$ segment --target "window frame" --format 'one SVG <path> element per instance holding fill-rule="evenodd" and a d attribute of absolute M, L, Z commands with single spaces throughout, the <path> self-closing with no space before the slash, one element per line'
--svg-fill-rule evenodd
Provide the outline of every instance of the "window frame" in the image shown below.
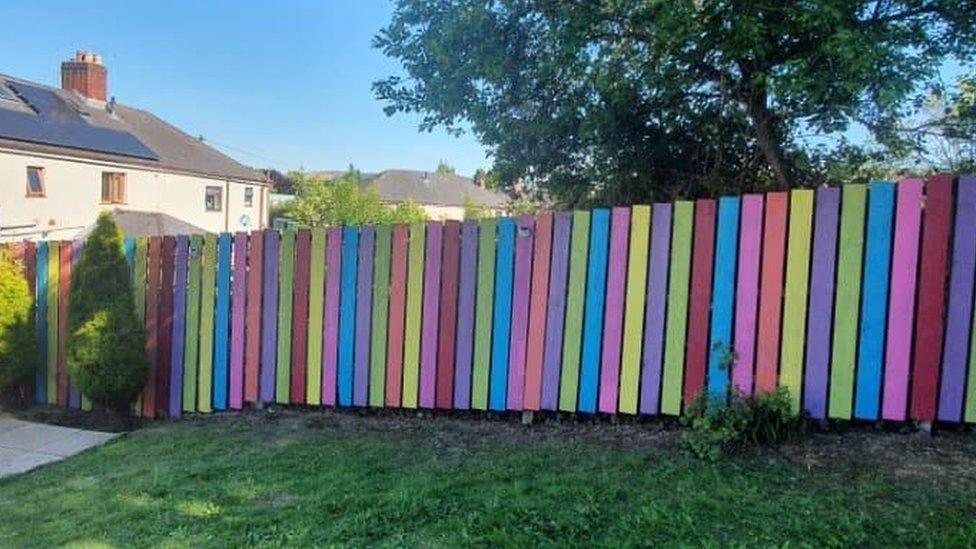
<path fill-rule="evenodd" d="M 45 171 L 43 167 L 39 166 L 26 166 L 26 192 L 25 196 L 28 198 L 46 198 L 46 190 Z M 31 186 L 30 175 L 32 170 L 35 170 L 38 175 L 41 189 L 40 192 L 35 192 L 31 190 Z"/>
<path fill-rule="evenodd" d="M 249 186 L 244 188 L 244 207 L 249 208 L 253 208 L 254 196 L 254 188 Z"/>
<path fill-rule="evenodd" d="M 127 204 L 127 177 L 125 172 L 102 171 L 102 181 L 100 195 L 100 203 L 107 205 L 122 205 Z"/>
<path fill-rule="evenodd" d="M 204 204 L 206 213 L 219 213 L 223 211 L 223 193 L 224 189 L 222 186 L 212 185 L 207 185 L 205 188 Z M 209 199 L 211 195 L 211 191 L 215 191 L 216 199 L 214 202 L 214 207 L 211 208 Z"/>

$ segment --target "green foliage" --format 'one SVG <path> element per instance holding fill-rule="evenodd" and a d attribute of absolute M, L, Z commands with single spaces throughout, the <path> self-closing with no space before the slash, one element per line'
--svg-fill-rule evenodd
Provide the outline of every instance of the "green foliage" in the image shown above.
<path fill-rule="evenodd" d="M 493 217 L 495 216 L 492 211 L 487 209 L 473 201 L 469 197 L 465 196 L 463 203 L 463 208 L 464 210 L 463 215 L 465 220 L 478 220 Z"/>
<path fill-rule="evenodd" d="M 391 207 L 381 201 L 377 192 L 361 187 L 362 177 L 360 172 L 351 167 L 342 177 L 331 180 L 326 180 L 299 173 L 292 176 L 296 187 L 296 196 L 294 200 L 286 204 L 279 215 L 290 218 L 304 226 L 331 226 L 346 225 L 351 226 L 418 222 L 427 220 L 426 212 L 418 205 L 412 202 L 407 202 Z"/>
<path fill-rule="evenodd" d="M 123 252 L 121 235 L 110 214 L 104 213 L 99 216 L 94 229 L 87 238 L 81 259 L 72 276 L 72 295 L 69 314 L 69 338 L 67 346 L 67 363 L 70 374 L 83 394 L 101 404 L 122 410 L 136 397 L 144 385 L 148 369 L 145 353 L 145 334 L 141 320 L 137 318 L 128 267 Z"/>
<path fill-rule="evenodd" d="M 420 113 L 424 131 L 441 126 L 453 132 L 472 131 L 490 151 L 500 178 L 508 187 L 519 181 L 546 190 L 555 202 L 565 204 L 623 203 L 821 184 L 836 153 L 860 149 L 842 140 L 833 148 L 809 142 L 808 135 L 839 135 L 856 124 L 865 128 L 886 151 L 904 147 L 896 126 L 927 88 L 936 86 L 940 66 L 947 58 L 969 59 L 976 51 L 976 3 L 957 0 L 873 0 L 786 2 L 775 0 L 736 2 L 713 0 L 600 0 L 567 4 L 550 0 L 399 0 L 391 23 L 374 38 L 374 46 L 401 64 L 407 76 L 392 76 L 374 83 L 374 95 L 387 103 L 386 113 Z"/>
<path fill-rule="evenodd" d="M 13 391 L 24 383 L 32 379 L 38 364 L 38 344 L 34 324 L 34 306 L 29 287 L 19 263 L 0 250 L 0 395 Z"/>
<path fill-rule="evenodd" d="M 435 172 L 442 174 L 455 174 L 456 172 L 455 168 L 444 160 L 440 160 Z"/>
<path fill-rule="evenodd" d="M 716 461 L 728 454 L 749 446 L 764 445 L 776 445 L 797 438 L 802 433 L 803 421 L 791 411 L 791 403 L 788 388 L 782 387 L 770 394 L 762 393 L 747 397 L 734 390 L 728 402 L 723 398 L 703 390 L 687 408 L 681 422 L 690 429 L 683 437 L 683 441 L 693 454 L 702 459 Z"/>

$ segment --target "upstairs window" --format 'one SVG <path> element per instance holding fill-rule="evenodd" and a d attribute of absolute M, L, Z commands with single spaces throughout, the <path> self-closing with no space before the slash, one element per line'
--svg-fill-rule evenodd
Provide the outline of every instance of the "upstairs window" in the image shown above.
<path fill-rule="evenodd" d="M 244 193 L 244 207 L 253 207 L 253 199 L 254 189 L 251 187 L 246 187 Z"/>
<path fill-rule="evenodd" d="M 205 210 L 208 212 L 218 212 L 222 211 L 222 194 L 223 190 L 222 187 L 216 186 L 207 186 L 205 190 Z"/>
<path fill-rule="evenodd" d="M 102 172 L 101 202 L 104 204 L 126 204 L 126 174 L 119 172 Z"/>
<path fill-rule="evenodd" d="M 27 169 L 27 184 L 26 197 L 45 197 L 44 170 L 42 167 L 33 167 L 29 166 Z"/>

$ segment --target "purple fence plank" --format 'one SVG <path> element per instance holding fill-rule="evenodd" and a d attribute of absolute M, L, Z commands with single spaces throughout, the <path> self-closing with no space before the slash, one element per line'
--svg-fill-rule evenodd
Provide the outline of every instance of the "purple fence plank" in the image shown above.
<path fill-rule="evenodd" d="M 672 204 L 659 203 L 653 205 L 652 216 L 652 228 L 645 316 L 644 351 L 639 410 L 641 414 L 656 414 L 659 410 L 662 365 L 664 341 L 665 314 L 667 293 L 671 235 Z"/>
<path fill-rule="evenodd" d="M 187 280 L 188 276 L 188 255 L 189 237 L 179 235 L 176 239 L 175 260 L 173 333 L 171 343 L 171 374 L 168 412 L 169 418 L 180 418 L 182 411 L 183 370 L 186 316 Z"/>
<path fill-rule="evenodd" d="M 471 375 L 473 348 L 474 312 L 477 269 L 478 224 L 474 220 L 464 221 L 462 228 L 457 328 L 457 337 L 454 395 L 454 408 L 459 409 L 470 409 Z"/>
<path fill-rule="evenodd" d="M 243 232 L 237 232 L 234 236 L 233 266 L 231 320 L 230 386 L 229 403 L 231 409 L 240 409 L 243 405 L 244 377 L 244 345 L 245 309 L 247 288 L 246 281 L 247 253 L 247 234 Z"/>
<path fill-rule="evenodd" d="M 75 273 L 83 249 L 84 241 L 80 239 L 76 239 L 72 243 L 71 259 L 69 272 Z M 82 405 L 82 396 L 76 384 L 69 380 L 69 394 L 68 398 L 69 406 L 74 409 L 81 409 Z"/>
<path fill-rule="evenodd" d="M 746 395 L 752 395 L 753 383 L 756 333 L 757 325 L 759 276 L 763 218 L 763 195 L 757 194 L 743 195 L 741 206 L 741 220 L 738 262 L 738 275 L 736 296 L 734 348 L 737 358 L 733 367 L 732 377 L 733 385 L 737 390 Z"/>
<path fill-rule="evenodd" d="M 375 227 L 363 227 L 360 232 L 358 260 L 356 315 L 353 404 L 363 407 L 367 406 L 369 373 L 371 330 L 373 272 L 375 232 Z"/>
<path fill-rule="evenodd" d="M 548 302 L 549 307 L 547 313 L 542 385 L 541 408 L 545 410 L 556 410 L 558 406 L 558 398 L 562 357 L 564 320 L 566 305 L 566 293 L 570 248 L 570 235 L 573 216 L 571 210 L 554 213 L 554 221 Z"/>
<path fill-rule="evenodd" d="M 622 329 L 624 314 L 624 303 L 627 269 L 630 217 L 631 212 L 629 207 L 617 207 L 612 210 L 609 261 L 607 281 L 601 372 L 599 384 L 599 411 L 606 413 L 616 413 L 617 407 L 622 338 Z"/>
<path fill-rule="evenodd" d="M 946 332 L 944 346 L 938 414 L 939 421 L 961 422 L 966 379 L 966 364 L 969 347 L 972 316 L 974 277 L 976 270 L 976 175 L 960 177 L 958 185 Z"/>
<path fill-rule="evenodd" d="M 321 381 L 322 403 L 326 405 L 335 405 L 337 392 L 339 327 L 340 311 L 342 246 L 342 227 L 330 227 L 327 233 L 326 266 L 326 290 L 324 311 L 325 317 L 323 336 L 323 364 L 314 366 L 323 368 L 323 376 Z"/>
<path fill-rule="evenodd" d="M 433 408 L 435 404 L 436 380 L 436 372 L 439 326 L 438 322 L 441 266 L 441 254 L 443 225 L 439 222 L 428 222 L 426 233 L 426 245 L 422 324 L 421 358 L 420 371 L 420 406 L 426 408 Z"/>
<path fill-rule="evenodd" d="M 515 262 L 513 278 L 513 296 L 509 356 L 509 372 L 507 388 L 507 409 L 518 411 L 523 409 L 528 327 L 533 245 L 534 218 L 530 214 L 516 218 Z"/>
<path fill-rule="evenodd" d="M 899 181 L 897 199 L 889 304 L 883 398 L 882 403 L 882 418 L 889 420 L 904 420 L 906 416 L 916 287 L 923 182 L 916 178 Z"/>
<path fill-rule="evenodd" d="M 259 394 L 261 403 L 275 402 L 275 392 L 277 349 L 277 330 L 278 290 L 279 286 L 278 275 L 279 246 L 280 238 L 278 231 L 270 230 L 264 232 L 263 280 L 263 305 L 262 314 L 260 375 Z"/>
<path fill-rule="evenodd" d="M 805 409 L 813 418 L 821 419 L 826 418 L 827 384 L 830 355 L 833 302 L 840 193 L 840 188 L 819 188 L 817 192 L 816 199 L 808 316 L 808 327 L 803 401 Z"/>

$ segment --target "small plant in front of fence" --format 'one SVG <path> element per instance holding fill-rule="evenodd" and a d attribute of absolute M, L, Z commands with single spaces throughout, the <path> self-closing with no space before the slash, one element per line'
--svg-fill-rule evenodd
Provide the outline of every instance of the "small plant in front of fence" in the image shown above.
<path fill-rule="evenodd" d="M 16 390 L 32 379 L 38 365 L 38 344 L 33 320 L 34 306 L 29 287 L 19 263 L 0 250 L 0 395 L 18 394 Z"/>
<path fill-rule="evenodd" d="M 122 249 L 122 236 L 111 217 L 104 213 L 99 218 L 95 228 L 86 240 L 83 254 L 72 280 L 72 295 L 69 314 L 69 338 L 67 346 L 67 362 L 70 374 L 82 393 L 98 403 L 116 410 L 124 410 L 139 393 L 145 383 L 148 367 L 145 351 L 145 331 L 136 314 L 128 268 Z"/>
<path fill-rule="evenodd" d="M 709 461 L 716 461 L 729 454 L 747 447 L 779 444 L 799 438 L 803 432 L 803 419 L 792 412 L 789 390 L 782 387 L 773 392 L 747 396 L 736 390 L 727 399 L 703 390 L 686 409 L 682 422 L 689 430 L 682 439 L 687 448 L 699 458 Z"/>

